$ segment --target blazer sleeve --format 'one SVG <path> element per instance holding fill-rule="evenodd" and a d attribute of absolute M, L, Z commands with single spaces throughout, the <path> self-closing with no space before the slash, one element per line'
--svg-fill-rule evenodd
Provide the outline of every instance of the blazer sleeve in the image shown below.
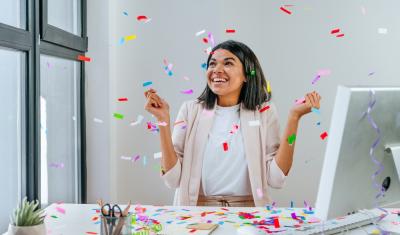
<path fill-rule="evenodd" d="M 282 188 L 284 185 L 286 177 L 282 170 L 280 169 L 275 160 L 275 157 L 278 151 L 280 144 L 280 132 L 279 119 L 276 107 L 273 103 L 269 103 L 270 109 L 266 113 L 266 141 L 264 161 L 266 162 L 267 176 L 267 184 L 273 188 Z"/>
<path fill-rule="evenodd" d="M 180 108 L 175 123 L 171 125 L 173 125 L 172 140 L 174 149 L 178 160 L 174 166 L 169 170 L 163 174 L 161 172 L 161 177 L 164 181 L 167 187 L 174 189 L 179 187 L 180 183 L 182 167 L 182 162 L 183 160 L 185 143 L 187 127 L 188 115 L 188 104 L 186 101 Z"/>

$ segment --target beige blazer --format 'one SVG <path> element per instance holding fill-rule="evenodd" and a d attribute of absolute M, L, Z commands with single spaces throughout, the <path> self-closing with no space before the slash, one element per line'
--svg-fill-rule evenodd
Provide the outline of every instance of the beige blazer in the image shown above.
<path fill-rule="evenodd" d="M 176 189 L 174 201 L 174 205 L 179 206 L 196 206 L 200 189 L 203 157 L 204 151 L 208 140 L 208 136 L 214 120 L 214 113 L 216 106 L 211 110 L 205 110 L 198 101 L 187 101 L 180 108 L 173 130 L 172 139 L 174 147 L 178 160 L 174 167 L 164 174 L 161 177 L 169 188 Z M 241 103 L 240 110 L 241 129 L 243 137 L 245 153 L 248 165 L 251 188 L 254 201 L 256 206 L 264 206 L 272 201 L 268 195 L 268 186 L 275 188 L 281 188 L 284 184 L 286 177 L 275 161 L 275 156 L 280 143 L 278 115 L 275 105 L 271 101 L 263 104 L 262 107 L 269 105 L 269 109 L 263 112 L 246 110 Z M 249 125 L 249 121 L 258 121 L 259 125 Z"/>

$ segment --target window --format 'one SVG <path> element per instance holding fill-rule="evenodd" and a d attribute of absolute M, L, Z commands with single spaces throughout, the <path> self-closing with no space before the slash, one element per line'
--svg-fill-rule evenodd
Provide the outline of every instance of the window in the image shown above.
<path fill-rule="evenodd" d="M 2 208 L 2 212 L 0 215 L 0 231 L 5 231 L 7 228 L 7 223 L 3 223 L 9 220 L 9 216 L 12 212 L 14 207 L 18 202 L 22 194 L 22 163 L 23 159 L 22 152 L 22 141 L 24 134 L 22 128 L 22 113 L 23 107 L 21 94 L 23 90 L 22 83 L 26 76 L 25 54 L 19 51 L 0 47 L 0 80 L 0 103 L 1 107 L 0 124 L 0 154 L 2 161 L 2 169 L 0 172 L 0 188 L 5 189 L 6 193 L 0 194 L 0 200 Z"/>
<path fill-rule="evenodd" d="M 0 216 L 0 234 L 7 229 L 10 213 L 26 195 L 29 200 L 39 199 L 45 205 L 58 201 L 77 203 L 84 203 L 86 199 L 85 146 L 84 117 L 84 63 L 76 59 L 80 55 L 84 55 L 87 50 L 86 25 L 86 0 L 52 0 L 50 4 L 45 0 L 2 0 L 0 11 L 0 106 L 1 110 L 0 121 L 0 156 L 3 160 L 0 175 L 0 187 L 7 192 L 0 195 L 0 206 L 3 210 Z"/>

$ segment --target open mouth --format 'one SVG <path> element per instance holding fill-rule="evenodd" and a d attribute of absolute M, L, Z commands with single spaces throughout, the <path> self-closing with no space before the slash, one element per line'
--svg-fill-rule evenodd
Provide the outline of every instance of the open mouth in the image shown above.
<path fill-rule="evenodd" d="M 227 79 L 223 78 L 213 78 L 211 79 L 212 83 L 219 84 L 226 83 L 227 81 Z"/>

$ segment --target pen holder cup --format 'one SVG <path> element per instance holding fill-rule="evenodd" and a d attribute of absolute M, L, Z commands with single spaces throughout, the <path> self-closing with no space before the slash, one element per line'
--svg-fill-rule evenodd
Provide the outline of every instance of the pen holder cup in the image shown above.
<path fill-rule="evenodd" d="M 101 225 L 100 231 L 100 235 L 131 235 L 130 230 L 131 214 L 127 215 L 129 216 L 121 217 L 113 217 L 100 215 L 101 220 L 100 227 Z"/>

